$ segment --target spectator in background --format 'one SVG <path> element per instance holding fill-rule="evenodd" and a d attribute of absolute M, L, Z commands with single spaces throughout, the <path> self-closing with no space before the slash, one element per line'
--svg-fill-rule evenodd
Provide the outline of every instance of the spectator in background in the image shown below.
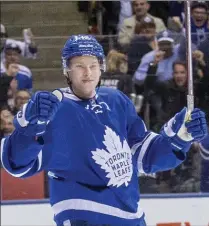
<path fill-rule="evenodd" d="M 13 105 L 13 100 L 15 93 L 16 95 L 17 87 L 17 81 L 14 77 L 10 76 L 3 76 L 1 77 L 0 78 L 0 88 L 1 86 L 0 93 L 0 109 L 3 106 L 7 106 L 12 107 Z"/>
<path fill-rule="evenodd" d="M 127 55 L 128 55 L 128 73 L 133 76 L 139 65 L 143 56 L 149 52 L 153 50 L 157 49 L 156 30 L 156 26 L 153 19 L 149 17 L 145 17 L 141 22 L 137 22 L 135 28 L 135 33 L 132 39 L 131 40 Z"/>
<path fill-rule="evenodd" d="M 14 116 L 12 115 L 10 116 L 9 116 L 6 118 L 2 120 L 1 121 L 0 126 L 1 134 L 1 138 L 3 138 L 11 134 L 14 130 L 15 129 L 13 123 Z"/>
<path fill-rule="evenodd" d="M 158 102 L 160 103 L 158 108 L 157 109 L 158 123 L 160 123 L 158 127 L 160 128 L 167 120 L 169 118 L 173 115 L 174 115 L 181 109 L 185 106 L 187 105 L 188 82 L 188 76 L 187 72 L 186 63 L 181 61 L 176 61 L 173 65 L 173 78 L 169 81 L 158 84 L 153 85 L 152 89 L 155 90 L 155 94 L 153 103 L 157 103 Z M 198 99 L 197 90 L 199 82 L 200 81 L 195 81 L 195 80 L 198 76 L 194 73 L 194 79 L 195 100 L 195 105 L 198 106 Z M 161 101 L 157 101 L 158 96 L 160 96 Z M 202 103 L 205 99 L 201 99 L 200 102 Z"/>
<path fill-rule="evenodd" d="M 195 85 L 202 81 L 207 81 L 206 77 L 208 77 L 207 75 L 206 68 L 206 64 L 204 60 L 204 55 L 200 50 L 196 50 L 192 52 L 193 62 L 193 76 Z"/>
<path fill-rule="evenodd" d="M 115 50 L 112 50 L 108 53 L 107 58 L 107 71 L 102 74 L 101 81 L 101 86 L 105 86 L 120 90 L 121 91 L 129 97 L 134 91 L 133 85 L 132 78 L 131 76 L 127 74 L 128 68 L 127 57 L 126 55 Z"/>
<path fill-rule="evenodd" d="M 19 90 L 19 92 L 18 90 L 14 99 L 14 107 L 12 112 L 15 116 L 19 110 L 20 112 L 20 110 L 25 103 L 27 103 L 31 96 L 29 92 L 26 90 Z"/>
<path fill-rule="evenodd" d="M 13 44 L 17 45 L 20 48 L 22 56 L 28 58 L 36 58 L 37 50 L 38 52 L 37 46 L 35 42 L 34 37 L 30 28 L 28 29 L 24 29 L 23 32 L 24 41 L 19 41 L 12 39 L 8 38 L 8 34 L 7 34 L 5 26 L 2 23 L 1 26 L 0 34 L 1 42 L 1 60 L 5 59 L 4 58 L 4 50 L 5 46 Z"/>
<path fill-rule="evenodd" d="M 120 45 L 124 47 L 129 45 L 134 33 L 136 22 L 141 22 L 141 20 L 147 16 L 152 18 L 154 21 L 156 25 L 156 32 L 159 32 L 165 30 L 166 28 L 161 18 L 154 17 L 148 13 L 150 6 L 149 2 L 146 0 L 137 0 L 132 2 L 134 15 L 129 18 L 125 19 L 122 25 L 118 35 L 118 41 Z"/>
<path fill-rule="evenodd" d="M 5 132 L 3 128 L 5 127 L 3 126 L 5 123 L 4 124 L 2 123 L 9 120 L 6 119 L 11 119 L 13 115 L 10 110 L 8 106 L 1 106 L 0 111 L 0 142 L 1 140 L 5 135 L 5 133 L 3 132 Z"/>
<path fill-rule="evenodd" d="M 193 2 L 191 8 L 191 23 L 192 41 L 193 43 L 198 46 L 200 43 L 206 39 L 206 36 L 209 31 L 209 27 L 208 12 L 208 7 L 206 3 L 200 2 Z"/>
<path fill-rule="evenodd" d="M 7 93 L 8 99 L 7 103 L 11 110 L 12 109 L 14 108 L 14 99 L 16 95 L 17 91 L 18 84 L 16 78 L 13 78 L 11 82 L 10 81 L 10 85 Z"/>
<path fill-rule="evenodd" d="M 186 161 L 180 166 L 174 170 L 170 171 L 163 172 L 158 174 L 159 188 L 160 190 L 166 186 L 167 191 L 178 193 L 187 192 L 199 192 L 201 187 L 202 191 L 208 192 L 209 186 L 209 178 L 208 173 L 209 165 L 209 161 L 203 158 L 200 158 L 200 153 L 206 157 L 207 153 L 203 148 L 201 153 L 199 152 L 196 145 L 193 145 Z M 173 79 L 161 85 L 156 94 L 155 92 L 155 97 L 161 95 L 161 105 L 159 109 L 163 109 L 160 114 L 162 121 L 158 120 L 157 123 L 160 125 L 154 125 L 159 129 L 169 117 L 169 115 L 175 115 L 182 107 L 187 105 L 187 94 L 188 90 L 187 85 L 187 75 L 186 64 L 180 61 L 176 61 L 173 65 Z M 199 93 L 196 86 L 199 83 L 194 83 L 195 93 L 195 105 L 199 107 L 205 106 L 203 109 L 209 108 L 208 101 L 206 102 L 204 101 L 205 95 L 203 94 L 200 99 Z M 208 86 L 204 82 L 205 86 L 205 91 L 209 92 Z M 198 106 L 196 103 L 199 98 L 201 105 Z M 203 92 L 203 88 L 202 86 L 198 88 Z M 203 172 L 200 174 L 201 170 Z"/>
<path fill-rule="evenodd" d="M 167 27 L 167 31 L 171 32 L 174 39 L 175 44 L 177 44 L 181 43 L 181 42 L 184 38 L 185 37 L 185 33 L 182 22 L 181 22 L 179 17 L 170 17 L 168 18 Z"/>
<path fill-rule="evenodd" d="M 200 50 L 204 55 L 204 60 L 206 68 L 206 72 L 207 71 L 209 72 L 209 31 L 208 33 L 205 41 L 201 42 L 199 46 L 198 45 L 198 50 Z M 209 77 L 209 73 L 208 74 Z"/>
<path fill-rule="evenodd" d="M 208 11 L 208 7 L 206 3 L 200 2 L 193 2 L 191 8 L 191 22 L 192 42 L 192 49 L 193 51 L 197 50 L 202 42 L 204 42 L 207 38 L 208 33 L 209 35 L 209 26 Z M 180 43 L 179 55 L 181 60 L 185 60 L 186 58 L 186 41 L 187 41 L 185 37 L 183 37 Z M 207 45 L 205 49 L 209 49 Z"/>
<path fill-rule="evenodd" d="M 184 3 L 183 1 L 169 1 L 169 15 L 167 25 L 168 29 L 174 32 L 179 33 L 179 37 L 181 37 L 180 41 L 182 38 L 180 34 L 181 33 L 183 33 L 183 25 L 185 20 Z"/>
<path fill-rule="evenodd" d="M 206 35 L 209 31 L 208 16 L 208 5 L 206 2 L 202 1 L 193 1 L 191 5 L 191 23 L 192 41 L 194 45 L 194 46 L 198 46 L 200 43 L 206 39 Z M 185 15 L 184 8 L 184 2 L 176 1 L 171 1 L 169 2 L 170 6 L 170 16 L 175 22 L 179 21 L 182 25 L 183 28 L 184 22 Z"/>
<path fill-rule="evenodd" d="M 196 75 L 197 76 L 201 77 L 203 76 L 201 71 L 205 70 L 205 68 L 209 66 L 206 65 L 205 56 L 204 58 L 204 53 L 197 49 L 198 50 L 193 50 L 192 53 L 192 65 L 193 71 Z M 182 47 L 180 44 L 178 54 L 178 59 L 182 61 L 185 61 L 186 59 L 186 52 L 182 52 Z M 199 77 L 195 77 L 196 80 Z"/>
<path fill-rule="evenodd" d="M 173 78 L 170 80 L 166 82 L 161 84 L 160 88 L 157 92 L 157 95 L 160 95 L 161 99 L 161 104 L 162 104 L 160 109 L 163 111 L 161 113 L 162 117 L 162 124 L 164 124 L 170 116 L 174 115 L 181 109 L 185 106 L 187 105 L 187 80 L 188 78 L 186 64 L 185 62 L 177 61 L 173 63 Z"/>
<path fill-rule="evenodd" d="M 184 1 L 168 1 L 169 7 L 169 17 L 173 19 L 174 18 L 175 20 L 177 17 L 182 24 L 184 23 L 185 16 L 184 9 Z"/>
<path fill-rule="evenodd" d="M 135 87 L 137 95 L 144 95 L 144 101 L 143 108 L 146 125 L 151 129 L 157 132 L 160 129 L 156 127 L 158 124 L 162 125 L 162 117 L 161 100 L 159 95 L 157 95 L 157 90 L 161 89 L 159 86 L 160 82 L 164 82 L 169 80 L 173 78 L 173 63 L 177 60 L 178 56 L 178 45 L 174 45 L 174 39 L 172 38 L 172 34 L 167 31 L 163 31 L 157 38 L 158 42 L 158 49 L 152 51 L 143 56 L 141 62 L 134 75 Z"/>
<path fill-rule="evenodd" d="M 118 31 L 119 31 L 125 19 L 126 19 L 132 16 L 133 14 L 132 5 L 132 1 L 130 0 L 120 0 L 120 12 L 119 16 Z"/>
<path fill-rule="evenodd" d="M 0 109 L 0 120 L 3 120 L 7 118 L 8 117 L 13 115 L 10 110 L 8 106 L 2 106 Z"/>
<path fill-rule="evenodd" d="M 139 85 L 143 85 L 144 81 L 148 75 L 152 74 L 157 76 L 157 80 L 160 81 L 166 81 L 172 79 L 173 75 L 173 63 L 177 60 L 178 56 L 178 50 L 179 46 L 178 45 L 174 45 L 174 40 L 169 32 L 165 31 L 164 31 L 157 37 L 158 43 L 158 49 L 150 52 L 145 55 L 144 55 L 138 68 L 134 75 L 135 82 Z"/>
<path fill-rule="evenodd" d="M 3 61 L 1 61 L 1 76 L 10 76 L 15 77 L 18 83 L 18 89 L 27 89 L 31 91 L 32 89 L 32 74 L 29 68 L 20 64 L 20 58 L 21 50 L 18 45 L 14 44 L 6 45 L 4 49 L 5 56 L 5 60 Z"/>

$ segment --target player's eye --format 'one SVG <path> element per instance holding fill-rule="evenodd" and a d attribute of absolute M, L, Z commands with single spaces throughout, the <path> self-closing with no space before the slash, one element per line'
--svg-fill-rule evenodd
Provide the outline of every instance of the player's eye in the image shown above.
<path fill-rule="evenodd" d="M 92 69 L 97 69 L 99 66 L 99 64 L 93 64 L 89 67 Z"/>
<path fill-rule="evenodd" d="M 79 64 L 78 64 L 74 66 L 77 68 L 82 69 L 86 68 L 84 67 L 86 66 Z"/>
<path fill-rule="evenodd" d="M 90 69 L 94 69 L 98 66 L 96 65 L 92 65 L 91 64 Z"/>

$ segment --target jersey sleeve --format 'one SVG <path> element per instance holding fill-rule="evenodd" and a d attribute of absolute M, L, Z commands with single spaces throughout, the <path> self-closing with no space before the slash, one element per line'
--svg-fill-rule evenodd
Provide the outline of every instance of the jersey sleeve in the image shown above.
<path fill-rule="evenodd" d="M 181 152 L 177 152 L 173 151 L 168 139 L 160 134 L 155 133 L 147 130 L 145 124 L 141 118 L 137 114 L 134 106 L 130 100 L 126 97 L 126 110 L 127 124 L 128 142 L 132 152 L 133 157 L 137 162 L 137 168 L 139 173 L 155 173 L 155 172 L 168 170 L 174 168 L 184 161 L 185 157 L 185 152 L 188 152 L 189 146 Z"/>
<path fill-rule="evenodd" d="M 1 159 L 3 168 L 10 174 L 15 177 L 24 178 L 29 177 L 41 171 L 44 167 L 44 160 L 43 151 L 44 145 L 41 144 L 36 141 L 35 137 L 31 137 L 21 134 L 15 130 L 11 135 L 7 137 L 2 139 L 1 144 Z"/>

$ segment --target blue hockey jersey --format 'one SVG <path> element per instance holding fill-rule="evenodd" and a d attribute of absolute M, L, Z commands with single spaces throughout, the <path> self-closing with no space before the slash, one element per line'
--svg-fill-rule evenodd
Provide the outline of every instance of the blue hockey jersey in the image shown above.
<path fill-rule="evenodd" d="M 96 97 L 90 100 L 81 100 L 71 93 L 69 88 L 63 90 L 64 98 L 58 111 L 53 120 L 48 125 L 46 133 L 43 136 L 43 142 L 38 142 L 32 137 L 26 136 L 15 131 L 8 137 L 2 140 L 2 162 L 5 169 L 13 176 L 25 178 L 33 175 L 44 169 L 48 171 L 50 188 L 50 200 L 57 225 L 64 225 L 64 223 L 74 219 L 86 220 L 92 223 L 97 224 L 101 223 L 113 225 L 134 226 L 139 225 L 144 218 L 144 214 L 140 204 L 140 192 L 138 186 L 138 173 L 152 173 L 173 168 L 180 164 L 184 159 L 184 154 L 178 156 L 174 153 L 168 140 L 161 135 L 147 131 L 145 125 L 141 119 L 137 114 L 131 100 L 119 91 L 103 87 L 99 87 Z"/>

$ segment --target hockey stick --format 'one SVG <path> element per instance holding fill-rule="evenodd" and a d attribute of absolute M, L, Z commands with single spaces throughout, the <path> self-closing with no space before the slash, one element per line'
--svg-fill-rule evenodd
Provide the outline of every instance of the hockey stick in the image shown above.
<path fill-rule="evenodd" d="M 185 7 L 185 27 L 186 45 L 186 52 L 187 66 L 188 84 L 187 106 L 187 113 L 184 120 L 187 122 L 191 119 L 191 112 L 193 111 L 194 107 L 194 102 L 193 83 L 193 79 L 192 60 L 192 53 L 191 28 L 191 0 L 186 0 L 184 5 Z M 192 138 L 190 134 L 189 135 L 186 128 L 184 124 L 179 132 L 180 137 L 183 136 L 187 136 L 188 138 L 188 139 L 192 140 Z"/>
<path fill-rule="evenodd" d="M 191 29 L 191 0 L 186 0 L 185 3 L 185 24 L 186 42 L 186 53 L 187 65 L 188 83 L 188 87 L 187 104 L 188 112 L 191 113 L 191 112 L 194 108 L 194 102 L 193 83 L 193 79 L 192 60 L 192 52 Z"/>

